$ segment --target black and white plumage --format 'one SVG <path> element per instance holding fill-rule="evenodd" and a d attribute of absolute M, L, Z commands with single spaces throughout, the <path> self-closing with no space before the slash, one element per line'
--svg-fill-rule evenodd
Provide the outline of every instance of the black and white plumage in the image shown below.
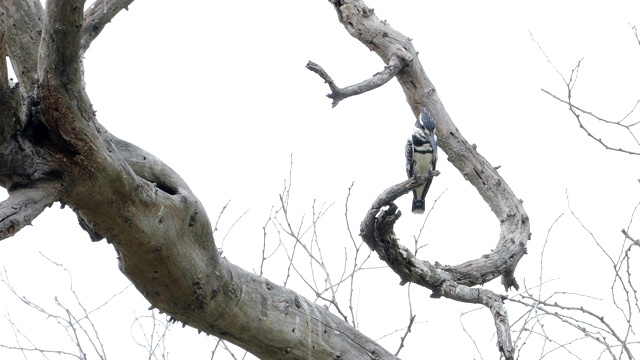
<path fill-rule="evenodd" d="M 412 134 L 405 147 L 406 165 L 407 176 L 410 178 L 416 175 L 426 175 L 431 171 L 436 170 L 437 154 L 437 138 L 435 132 L 436 121 L 426 108 L 424 108 L 415 123 Z M 433 179 L 429 179 L 425 184 L 413 190 L 413 195 L 412 212 L 418 214 L 424 213 L 425 209 L 425 198 Z"/>

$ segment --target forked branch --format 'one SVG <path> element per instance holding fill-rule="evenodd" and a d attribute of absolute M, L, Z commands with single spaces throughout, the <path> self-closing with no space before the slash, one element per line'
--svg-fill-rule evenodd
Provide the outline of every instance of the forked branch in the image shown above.
<path fill-rule="evenodd" d="M 567 89 L 568 93 L 567 100 L 565 100 L 544 89 L 540 90 L 557 100 L 569 106 L 569 110 L 576 119 L 581 129 L 591 138 L 603 146 L 605 149 L 635 155 L 640 155 L 640 152 L 628 150 L 621 147 L 611 146 L 595 133 L 590 130 L 582 119 L 580 115 L 586 115 L 604 123 L 624 128 L 628 132 L 635 142 L 640 147 L 640 143 L 633 132 L 633 127 L 639 123 L 637 122 L 628 125 L 626 124 L 622 124 L 623 119 L 619 121 L 613 121 L 607 120 L 579 107 L 572 103 L 571 99 L 572 95 L 572 91 L 571 87 L 567 85 Z M 640 101 L 639 99 L 629 114 L 633 112 Z"/>
<path fill-rule="evenodd" d="M 634 155 L 640 155 L 639 151 L 626 149 L 619 146 L 614 146 L 609 142 L 604 140 L 590 128 L 583 118 L 583 115 L 589 118 L 595 119 L 599 122 L 616 129 L 621 129 L 628 134 L 632 141 L 636 146 L 640 147 L 640 141 L 634 132 L 640 121 L 628 121 L 629 117 L 633 114 L 640 103 L 640 99 L 636 101 L 629 111 L 618 120 L 609 120 L 590 111 L 576 105 L 573 100 L 573 88 L 576 83 L 582 62 L 582 58 L 571 71 L 568 78 L 560 72 L 540 45 L 531 34 L 532 39 L 546 59 L 549 64 L 559 76 L 562 80 L 566 88 L 566 100 L 544 89 L 540 90 L 560 102 L 568 105 L 570 111 L 575 118 L 580 128 L 592 139 L 602 145 L 605 149 Z M 636 39 L 640 46 L 640 39 L 638 39 L 637 30 L 635 26 L 631 26 Z"/>
<path fill-rule="evenodd" d="M 400 48 L 397 53 L 392 56 L 387 66 L 381 71 L 375 74 L 370 78 L 360 83 L 342 88 L 338 87 L 333 80 L 321 66 L 311 61 L 307 63 L 306 68 L 311 71 L 317 74 L 329 85 L 331 92 L 326 96 L 333 100 L 332 107 L 337 106 L 340 101 L 349 97 L 361 94 L 375 89 L 385 84 L 396 76 L 405 65 L 410 62 L 413 58 L 409 53 Z"/>

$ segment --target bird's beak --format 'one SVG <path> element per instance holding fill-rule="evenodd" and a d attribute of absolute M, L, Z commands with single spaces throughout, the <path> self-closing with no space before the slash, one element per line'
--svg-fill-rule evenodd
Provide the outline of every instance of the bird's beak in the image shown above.
<path fill-rule="evenodd" d="M 430 144 L 432 149 L 436 149 L 437 145 L 436 137 L 434 132 L 430 132 L 427 137 L 428 140 Z"/>

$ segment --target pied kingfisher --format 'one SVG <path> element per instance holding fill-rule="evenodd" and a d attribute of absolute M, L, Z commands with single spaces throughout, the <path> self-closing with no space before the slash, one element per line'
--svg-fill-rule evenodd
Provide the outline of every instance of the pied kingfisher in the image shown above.
<path fill-rule="evenodd" d="M 436 121 L 425 107 L 420 114 L 414 126 L 412 135 L 408 140 L 405 147 L 406 165 L 407 176 L 410 178 L 416 175 L 426 175 L 431 171 L 436 170 L 437 154 L 437 138 L 435 132 Z M 432 181 L 432 177 L 425 184 L 418 187 L 413 190 L 413 195 L 412 212 L 418 214 L 424 213 L 425 209 L 425 197 L 430 187 Z"/>

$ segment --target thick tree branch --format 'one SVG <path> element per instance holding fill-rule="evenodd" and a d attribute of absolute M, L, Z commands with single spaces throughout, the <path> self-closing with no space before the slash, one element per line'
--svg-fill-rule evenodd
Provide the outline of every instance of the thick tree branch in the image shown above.
<path fill-rule="evenodd" d="M 85 11 L 82 32 L 81 44 L 80 48 L 81 54 L 84 54 L 90 46 L 92 42 L 101 32 L 108 23 L 123 9 L 128 10 L 128 6 L 135 0 L 99 0 L 95 2 Z"/>
<path fill-rule="evenodd" d="M 318 359 L 338 358 L 351 359 L 396 359 L 393 355 L 323 307 L 265 279 L 243 270 L 222 258 L 214 242 L 212 227 L 202 204 L 178 175 L 153 155 L 113 136 L 98 123 L 81 81 L 80 42 L 82 18 L 82 1 L 49 0 L 46 22 L 40 51 L 40 91 L 29 95 L 28 101 L 12 102 L 6 119 L 19 118 L 28 130 L 21 129 L 13 135 L 17 140 L 0 146 L 0 182 L 16 194 L 43 179 L 62 184 L 59 196 L 33 201 L 32 208 L 39 209 L 58 198 L 77 213 L 85 229 L 97 239 L 104 236 L 112 243 L 119 255 L 119 267 L 151 304 L 186 325 L 232 342 L 263 358 Z M 19 212 L 12 204 L 19 198 L 13 197 L 6 207 L 6 232 L 12 231 L 11 220 L 17 218 L 21 227 L 38 212 L 28 207 Z"/>
<path fill-rule="evenodd" d="M 38 58 L 40 81 L 46 84 L 50 83 L 74 89 L 81 86 L 80 41 L 83 18 L 84 0 L 47 0 L 44 30 Z"/>
<path fill-rule="evenodd" d="M 379 19 L 372 10 L 366 6 L 362 0 L 331 1 L 337 12 L 339 20 L 351 35 L 380 56 L 385 63 L 405 52 L 411 55 L 413 59 L 396 76 L 406 96 L 408 103 L 416 116 L 426 106 L 437 120 L 438 145 L 448 155 L 448 159 L 477 190 L 499 220 L 501 228 L 499 241 L 493 252 L 480 258 L 454 267 L 448 267 L 446 271 L 455 272 L 461 284 L 475 284 L 487 282 L 502 274 L 502 283 L 506 289 L 512 287 L 519 288 L 514 274 L 518 262 L 526 251 L 526 244 L 530 236 L 530 228 L 529 219 L 520 201 L 490 163 L 477 152 L 476 148 L 467 142 L 450 118 L 438 96 L 434 86 L 426 75 L 410 39 Z"/>
<path fill-rule="evenodd" d="M 154 157 L 132 145 L 114 138 L 98 124 L 82 84 L 81 52 L 89 45 L 82 45 L 83 0 L 49 0 L 43 34 L 33 38 L 43 14 L 36 0 L 29 0 L 28 6 L 19 1 L 3 7 L 13 23 L 23 19 L 27 26 L 16 26 L 9 35 L 10 55 L 20 59 L 18 68 L 25 70 L 20 79 L 31 79 L 27 89 L 28 97 L 19 105 L 15 102 L 11 111 L 24 127 L 15 132 L 16 141 L 0 146 L 0 180 L 13 196 L 47 181 L 61 186 L 59 195 L 34 197 L 21 212 L 11 212 L 17 197 L 2 205 L 6 219 L 17 218 L 23 226 L 48 204 L 58 198 L 76 211 L 89 229 L 109 238 L 118 253 L 120 269 L 152 305 L 190 326 L 238 344 L 261 358 L 322 359 L 394 359 L 393 355 L 321 306 L 267 280 L 239 268 L 221 257 L 214 241 L 212 227 L 202 204 L 176 174 Z M 463 139 L 446 114 L 423 70 L 409 41 L 375 16 L 361 1 L 342 0 L 339 14 L 350 32 L 382 57 L 391 67 L 379 78 L 383 79 L 395 71 L 395 62 L 407 61 L 396 74 L 415 113 L 427 105 L 437 120 L 441 146 L 464 175 L 475 185 L 501 221 L 503 229 L 501 240 L 507 249 L 515 249 L 508 258 L 512 263 L 491 259 L 485 261 L 498 270 L 480 272 L 512 275 L 515 265 L 524 252 L 528 227 L 524 210 L 494 169 Z M 389 261 L 414 265 L 402 280 L 428 284 L 438 293 L 454 298 L 464 285 L 479 283 L 473 275 L 477 269 L 447 271 L 411 257 L 411 252 L 399 246 L 392 227 L 398 215 L 389 206 L 375 221 L 371 235 L 377 243 L 383 240 L 385 253 Z M 39 92 L 31 91 L 39 78 Z M 508 343 L 500 345 L 508 357 Z M 448 291 L 444 286 L 456 286 L 456 291 Z"/>
<path fill-rule="evenodd" d="M 44 209 L 51 206 L 58 198 L 60 191 L 59 185 L 51 183 L 43 183 L 34 187 L 18 189 L 12 192 L 8 199 L 0 203 L 0 240 L 3 240 L 14 235 L 25 226 L 30 224 Z"/>
<path fill-rule="evenodd" d="M 485 305 L 492 313 L 497 332 L 499 351 L 508 359 L 513 359 L 515 351 L 511 340 L 509 323 L 507 313 L 503 302 L 504 298 L 486 289 L 472 288 L 476 283 L 469 282 L 470 279 L 455 272 L 446 271 L 442 268 L 417 258 L 412 252 L 401 244 L 395 234 L 393 227 L 401 215 L 393 201 L 420 185 L 425 183 L 430 177 L 438 175 L 437 170 L 434 174 L 412 178 L 386 189 L 374 202 L 361 224 L 361 237 L 369 247 L 377 253 L 381 260 L 385 261 L 389 267 L 401 277 L 401 283 L 412 282 L 432 290 L 432 297 L 444 297 L 458 301 Z"/>
<path fill-rule="evenodd" d="M 38 55 L 38 47 L 40 43 L 42 32 L 42 22 L 44 11 L 39 0 L 5 0 L 0 5 L 0 25 L 6 30 L 6 38 L 8 53 L 10 57 L 14 71 L 19 81 L 27 92 L 33 91 L 37 85 Z"/>
<path fill-rule="evenodd" d="M 306 68 L 311 71 L 317 74 L 330 86 L 331 93 L 326 96 L 333 100 L 332 107 L 337 106 L 340 101 L 349 97 L 361 94 L 377 88 L 385 84 L 397 75 L 406 64 L 410 62 L 413 58 L 410 54 L 398 48 L 398 53 L 391 58 L 388 65 L 380 72 L 376 73 L 370 78 L 360 83 L 342 88 L 338 87 L 325 70 L 319 65 L 311 61 L 307 63 Z"/>

